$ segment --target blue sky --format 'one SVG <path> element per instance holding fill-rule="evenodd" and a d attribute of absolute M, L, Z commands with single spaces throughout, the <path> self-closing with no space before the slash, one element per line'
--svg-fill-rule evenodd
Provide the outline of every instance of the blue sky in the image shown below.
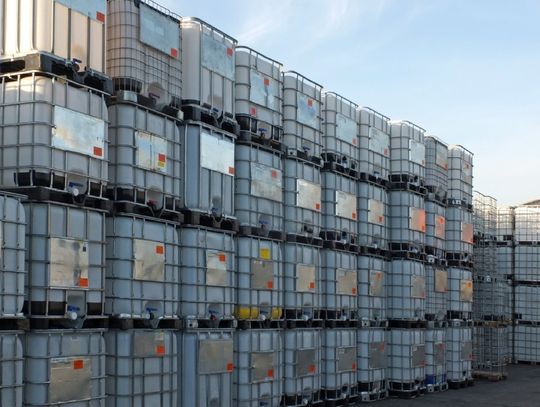
<path fill-rule="evenodd" d="M 240 44 L 252 47 L 321 84 L 328 90 L 337 92 L 361 105 L 370 106 L 394 119 L 406 119 L 416 123 L 449 143 L 464 145 L 475 153 L 475 189 L 498 198 L 500 204 L 517 204 L 540 196 L 540 159 L 540 2 L 533 0 L 452 0 L 226 0 L 158 0 L 163 5 L 183 16 L 198 16 L 237 38 Z"/>

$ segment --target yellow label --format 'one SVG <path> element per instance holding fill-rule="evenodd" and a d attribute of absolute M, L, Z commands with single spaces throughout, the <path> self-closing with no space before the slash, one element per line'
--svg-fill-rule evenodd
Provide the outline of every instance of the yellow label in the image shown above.
<path fill-rule="evenodd" d="M 270 248 L 261 248 L 260 251 L 260 258 L 266 260 L 270 260 L 271 258 L 271 252 Z"/>

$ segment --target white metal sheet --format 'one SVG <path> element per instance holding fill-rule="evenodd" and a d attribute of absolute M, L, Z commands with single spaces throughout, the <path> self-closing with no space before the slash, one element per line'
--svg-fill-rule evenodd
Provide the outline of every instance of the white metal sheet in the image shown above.
<path fill-rule="evenodd" d="M 250 69 L 250 101 L 278 112 L 280 109 L 279 88 L 279 84 L 274 79 L 264 75 L 254 69 Z"/>
<path fill-rule="evenodd" d="M 357 295 L 357 274 L 356 270 L 350 270 L 339 268 L 336 271 L 337 293 L 345 295 Z"/>
<path fill-rule="evenodd" d="M 297 279 L 297 283 L 296 290 L 299 292 L 310 292 L 312 293 L 316 291 L 316 269 L 314 265 L 301 264 L 297 264 L 296 267 Z"/>
<path fill-rule="evenodd" d="M 336 136 L 340 139 L 349 143 L 356 146 L 358 143 L 358 126 L 356 121 L 340 113 L 336 113 Z"/>
<path fill-rule="evenodd" d="M 206 250 L 206 266 L 207 264 L 206 281 L 207 285 L 212 286 L 227 286 L 227 258 L 225 253 L 219 251 L 211 250 Z"/>
<path fill-rule="evenodd" d="M 203 129 L 201 129 L 200 138 L 200 154 L 201 166 L 207 169 L 231 176 L 234 176 L 235 170 L 235 160 L 234 143 L 224 139 L 219 139 Z"/>
<path fill-rule="evenodd" d="M 142 280 L 163 282 L 165 277 L 165 248 L 164 243 L 139 239 L 133 239 L 133 245 L 134 257 L 133 278 L 136 280 Z"/>
<path fill-rule="evenodd" d="M 411 139 L 410 141 L 409 139 L 409 160 L 420 165 L 425 165 L 425 146 L 424 144 Z"/>
<path fill-rule="evenodd" d="M 180 24 L 165 15 L 141 2 L 140 7 L 140 41 L 173 57 L 178 58 L 180 46 Z"/>
<path fill-rule="evenodd" d="M 167 141 L 162 138 L 143 131 L 138 131 L 135 133 L 136 147 L 136 162 L 137 166 L 153 171 L 165 173 L 167 172 Z"/>
<path fill-rule="evenodd" d="M 319 121 L 319 102 L 306 95 L 301 93 L 297 93 L 297 110 L 298 108 L 297 118 L 298 122 L 318 130 L 320 126 Z"/>
<path fill-rule="evenodd" d="M 201 53 L 202 65 L 211 71 L 215 72 L 226 78 L 235 81 L 235 69 L 234 52 L 233 48 L 222 42 L 217 40 L 207 33 L 202 33 L 202 51 Z"/>
<path fill-rule="evenodd" d="M 376 128 L 372 126 L 369 129 L 369 149 L 377 153 L 386 157 L 389 157 L 390 153 L 390 139 L 389 135 Z"/>
<path fill-rule="evenodd" d="M 89 266 L 88 242 L 73 239 L 55 238 L 50 238 L 50 259 L 51 265 L 50 269 L 49 284 L 54 287 L 88 288 L 89 284 L 88 272 Z"/>
<path fill-rule="evenodd" d="M 321 186 L 302 179 L 297 179 L 297 206 L 303 208 L 319 212 L 321 207 L 320 203 L 321 199 Z"/>
<path fill-rule="evenodd" d="M 353 220 L 357 220 L 357 199 L 355 195 L 351 194 L 341 191 L 335 191 L 336 209 L 336 216 Z"/>
<path fill-rule="evenodd" d="M 251 191 L 252 195 L 271 200 L 281 202 L 283 198 L 282 174 L 281 170 L 277 169 L 259 163 L 251 162 L 251 174 L 252 178 L 251 185 Z"/>

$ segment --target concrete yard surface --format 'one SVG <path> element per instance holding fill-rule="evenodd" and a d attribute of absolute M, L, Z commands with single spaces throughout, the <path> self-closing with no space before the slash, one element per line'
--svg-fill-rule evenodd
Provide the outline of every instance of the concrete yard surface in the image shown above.
<path fill-rule="evenodd" d="M 498 382 L 490 382 L 486 380 L 477 379 L 474 386 L 458 390 L 450 390 L 440 393 L 428 394 L 416 399 L 408 400 L 394 398 L 372 404 L 376 407 L 460 407 L 540 407 L 540 366 L 522 365 L 511 365 L 508 369 L 508 379 Z"/>

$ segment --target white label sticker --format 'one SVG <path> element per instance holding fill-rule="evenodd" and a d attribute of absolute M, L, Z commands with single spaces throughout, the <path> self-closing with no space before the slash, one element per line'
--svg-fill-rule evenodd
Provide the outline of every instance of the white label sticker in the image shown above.
<path fill-rule="evenodd" d="M 206 131 L 202 130 L 200 136 L 200 154 L 201 166 L 210 170 L 219 172 L 226 175 L 234 176 L 235 170 L 235 164 L 234 143 L 228 140 L 218 138 Z"/>
<path fill-rule="evenodd" d="M 178 22 L 141 2 L 140 7 L 140 41 L 152 47 L 161 51 L 166 54 L 175 58 L 179 58 L 180 40 L 180 26 Z"/>
<path fill-rule="evenodd" d="M 357 140 L 358 132 L 358 127 L 356 121 L 342 114 L 338 113 L 336 115 L 336 136 L 340 139 L 349 143 L 355 146 L 358 144 L 358 138 Z"/>
<path fill-rule="evenodd" d="M 321 199 L 321 186 L 301 179 L 297 179 L 297 206 L 303 208 L 315 211 L 320 212 L 321 207 L 320 203 Z"/>
<path fill-rule="evenodd" d="M 210 34 L 203 33 L 202 38 L 202 65 L 211 71 L 231 80 L 235 80 L 235 69 L 234 52 L 232 45 L 228 45 L 215 39 Z"/>

